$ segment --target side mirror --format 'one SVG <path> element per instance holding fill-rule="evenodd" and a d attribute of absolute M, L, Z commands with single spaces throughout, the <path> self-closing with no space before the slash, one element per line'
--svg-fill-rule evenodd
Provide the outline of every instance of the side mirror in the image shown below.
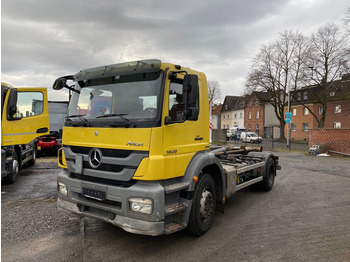
<path fill-rule="evenodd" d="M 53 89 L 56 90 L 60 90 L 64 88 L 67 84 L 65 83 L 67 83 L 67 79 L 65 78 L 60 78 L 56 79 L 53 85 Z"/>
<path fill-rule="evenodd" d="M 56 79 L 53 85 L 53 89 L 56 90 L 60 90 L 65 87 L 66 88 L 70 89 L 70 88 L 67 84 L 67 80 L 74 80 L 74 77 L 71 75 L 67 76 L 61 77 L 57 79 Z"/>
<path fill-rule="evenodd" d="M 187 93 L 187 104 L 189 107 L 195 105 L 196 105 L 199 91 L 198 82 L 198 76 L 196 75 L 186 75 L 184 78 L 184 93 Z"/>
<path fill-rule="evenodd" d="M 15 116 L 14 116 L 17 112 L 17 100 L 18 94 L 16 89 L 11 89 L 10 92 L 7 107 L 7 119 L 12 120 L 20 119 Z"/>

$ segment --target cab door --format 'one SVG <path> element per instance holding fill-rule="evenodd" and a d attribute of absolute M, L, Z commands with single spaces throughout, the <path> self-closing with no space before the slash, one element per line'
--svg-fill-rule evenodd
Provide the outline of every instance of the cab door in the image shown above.
<path fill-rule="evenodd" d="M 1 146 L 5 146 L 22 144 L 26 144 L 38 137 L 44 135 L 49 134 L 49 118 L 48 107 L 47 88 L 10 88 L 3 96 L 3 104 L 1 128 Z"/>
<path fill-rule="evenodd" d="M 163 152 L 165 163 L 165 175 L 168 177 L 176 177 L 184 175 L 187 167 L 194 154 L 205 149 L 208 144 L 208 137 L 203 128 L 204 124 L 203 107 L 199 104 L 202 93 L 201 87 L 197 96 L 197 102 L 194 106 L 199 109 L 198 117 L 194 119 L 187 119 L 184 109 L 185 98 L 183 90 L 183 86 L 182 82 L 170 81 L 166 89 L 165 96 L 165 101 L 164 116 L 172 121 L 168 123 L 164 123 L 163 134 Z M 208 116 L 206 128 L 209 135 L 209 116 Z M 200 80 L 197 80 L 202 87 Z"/>

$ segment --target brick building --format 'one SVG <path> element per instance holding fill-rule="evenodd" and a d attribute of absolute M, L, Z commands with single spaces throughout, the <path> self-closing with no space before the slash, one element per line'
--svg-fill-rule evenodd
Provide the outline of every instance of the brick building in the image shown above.
<path fill-rule="evenodd" d="M 244 121 L 246 130 L 249 131 L 255 132 L 261 136 L 267 138 L 273 137 L 278 139 L 280 136 L 279 122 L 275 114 L 273 107 L 269 102 L 272 97 L 266 92 L 254 92 L 246 99 L 245 116 Z"/>
<path fill-rule="evenodd" d="M 309 140 L 309 130 L 319 128 L 318 123 L 312 113 L 313 113 L 320 119 L 324 108 L 319 104 L 313 102 L 314 98 L 321 90 L 316 86 L 312 86 L 303 88 L 292 93 L 291 110 L 292 115 L 291 132 L 291 140 Z M 329 100 L 327 104 L 327 109 L 324 128 L 329 129 L 346 129 L 350 128 L 350 74 L 346 74 L 341 79 L 333 82 L 327 91 L 327 95 Z M 286 135 L 287 124 L 284 131 Z M 285 107 L 285 113 L 289 110 Z"/>

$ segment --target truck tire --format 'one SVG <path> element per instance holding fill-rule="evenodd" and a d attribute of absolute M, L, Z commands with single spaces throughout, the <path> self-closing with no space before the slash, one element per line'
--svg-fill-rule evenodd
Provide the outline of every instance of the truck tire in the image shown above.
<path fill-rule="evenodd" d="M 36 160 L 37 154 L 36 144 L 34 143 L 33 147 L 33 151 L 32 158 L 29 162 L 28 160 L 28 165 L 30 166 L 34 165 Z"/>
<path fill-rule="evenodd" d="M 16 181 L 19 171 L 19 164 L 16 152 L 13 152 L 12 159 L 12 172 L 11 172 L 4 178 L 4 182 L 8 184 L 12 184 Z"/>
<path fill-rule="evenodd" d="M 270 191 L 272 188 L 273 187 L 276 173 L 276 168 L 274 160 L 270 157 L 269 157 L 267 162 L 265 166 L 265 171 L 266 173 L 262 181 L 260 182 L 260 186 L 262 190 L 266 191 Z"/>
<path fill-rule="evenodd" d="M 194 235 L 200 236 L 206 233 L 212 225 L 215 214 L 216 204 L 216 188 L 215 183 L 212 177 L 208 174 L 203 173 L 200 177 L 194 192 L 194 196 L 189 219 L 188 227 L 188 231 Z"/>

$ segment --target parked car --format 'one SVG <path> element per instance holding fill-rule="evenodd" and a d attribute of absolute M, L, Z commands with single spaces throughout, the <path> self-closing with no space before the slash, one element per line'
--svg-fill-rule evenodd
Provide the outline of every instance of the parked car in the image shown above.
<path fill-rule="evenodd" d="M 241 132 L 240 136 L 240 140 L 242 140 L 244 142 L 255 143 L 253 142 L 260 143 L 262 142 L 262 137 L 258 136 L 255 132 Z"/>

